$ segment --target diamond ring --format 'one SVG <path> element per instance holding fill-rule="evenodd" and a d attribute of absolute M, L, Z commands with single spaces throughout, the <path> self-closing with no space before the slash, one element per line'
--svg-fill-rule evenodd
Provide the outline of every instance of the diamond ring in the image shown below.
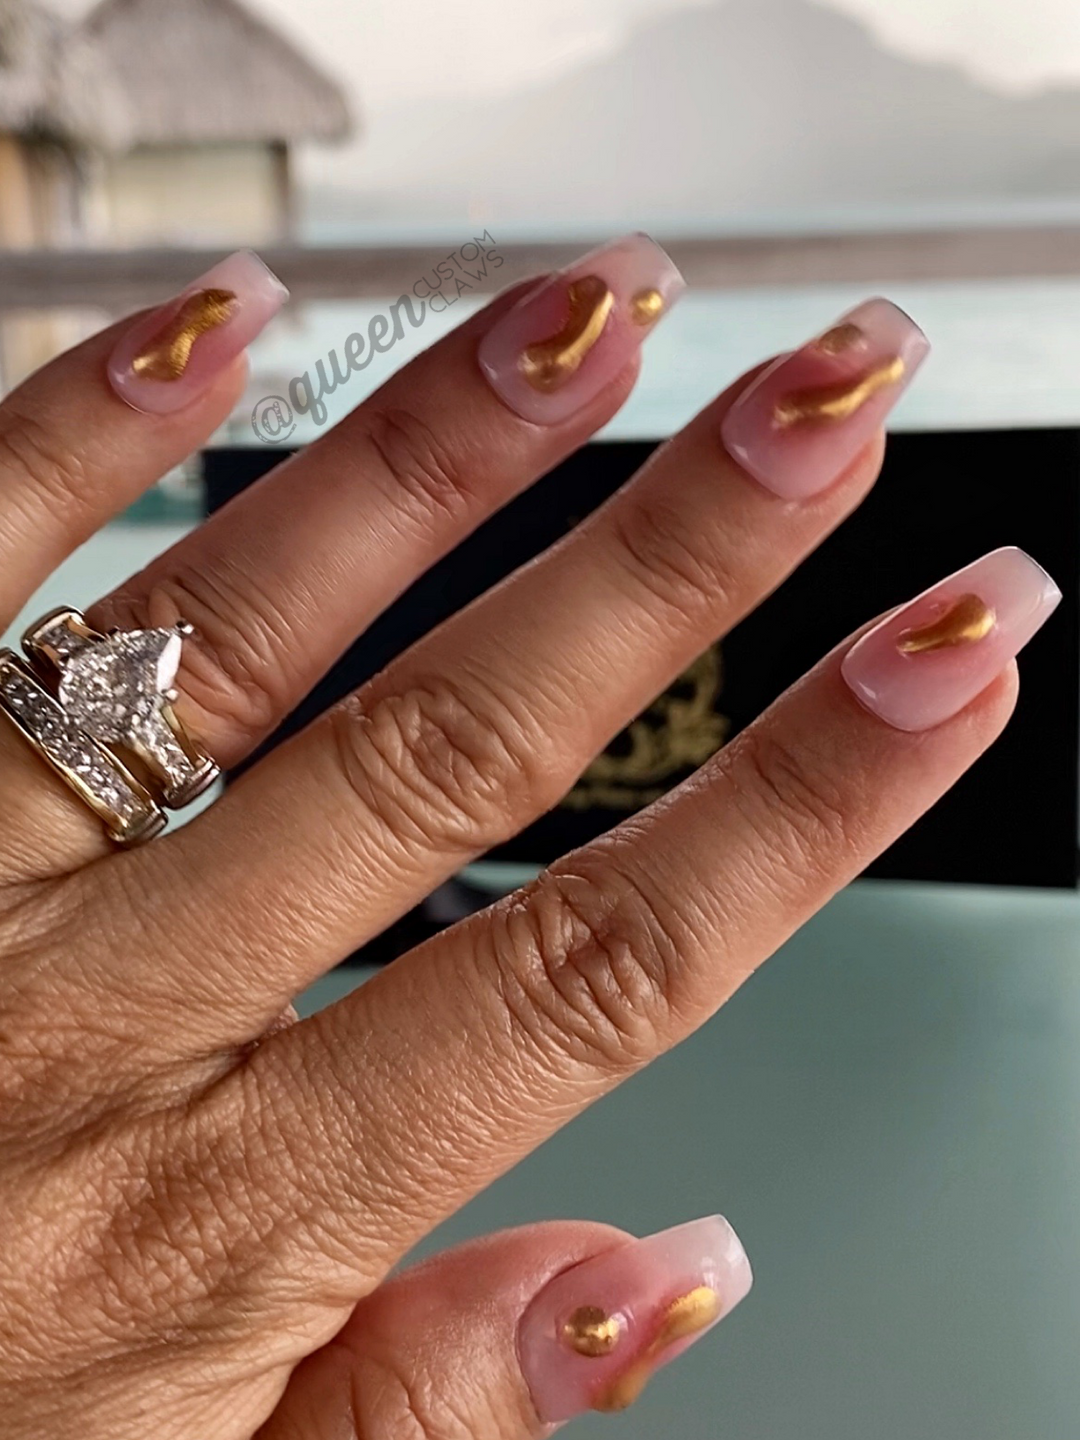
<path fill-rule="evenodd" d="M 166 810 L 181 808 L 203 792 L 219 776 L 220 768 L 194 741 L 171 710 L 177 695 L 173 688 L 184 641 L 194 630 L 183 620 L 173 627 L 100 633 L 92 629 L 78 610 L 65 608 L 53 611 L 30 628 L 23 637 L 25 660 L 9 649 L 0 649 L 0 708 L 55 771 L 104 822 L 110 838 L 127 847 L 157 836 L 167 823 Z"/>

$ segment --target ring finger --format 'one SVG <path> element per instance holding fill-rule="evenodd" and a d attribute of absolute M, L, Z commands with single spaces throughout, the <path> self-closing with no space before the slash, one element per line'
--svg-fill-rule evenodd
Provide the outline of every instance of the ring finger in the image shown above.
<path fill-rule="evenodd" d="M 221 262 L 173 302 L 103 331 L 39 370 L 0 403 L 0 633 L 7 629 L 33 592 L 57 565 L 115 514 L 198 447 L 224 421 L 240 397 L 248 371 L 243 349 L 285 300 L 287 291 L 254 256 L 242 252 Z M 100 825 L 63 785 L 48 783 L 45 770 L 7 720 L 0 722 L 0 808 L 6 821 L 0 834 L 0 875 L 15 879 L 47 870 L 65 850 L 77 856 L 85 844 L 101 847 Z M 170 327 L 186 303 L 199 294 L 222 296 L 214 324 L 178 381 L 183 404 L 171 413 L 148 415 L 124 403 L 109 382 L 111 358 L 124 349 L 132 365 L 142 362 L 136 343 L 150 325 Z"/>

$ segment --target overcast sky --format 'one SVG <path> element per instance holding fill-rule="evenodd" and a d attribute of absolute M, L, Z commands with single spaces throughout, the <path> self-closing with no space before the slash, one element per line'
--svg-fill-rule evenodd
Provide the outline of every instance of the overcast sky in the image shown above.
<path fill-rule="evenodd" d="M 300 40 L 312 54 L 357 89 L 369 109 L 419 96 L 492 94 L 542 79 L 618 45 L 630 28 L 643 19 L 714 0 L 478 0 L 270 0 L 246 1 Z M 882 40 L 914 57 L 956 61 L 985 82 L 1011 89 L 1037 87 L 1057 80 L 1080 81 L 1080 3 L 1076 0 L 822 0 L 871 24 Z M 87 0 L 50 0 L 56 9 L 75 16 L 91 7 Z"/>
<path fill-rule="evenodd" d="M 450 184 L 460 168 L 452 139 L 468 102 L 491 100 L 521 89 L 542 85 L 578 67 L 616 53 L 639 26 L 679 11 L 726 4 L 726 0 L 245 0 L 345 85 L 360 123 L 352 140 L 340 146 L 306 146 L 297 154 L 297 174 L 313 205 L 318 190 L 323 196 L 366 197 L 379 216 L 398 215 L 390 196 L 402 190 L 415 199 L 416 169 L 434 151 L 438 178 L 427 182 L 429 194 L 445 176 Z M 843 13 L 871 28 L 879 44 L 917 61 L 957 65 L 981 84 L 1008 92 L 1032 91 L 1057 83 L 1080 85 L 1080 0 L 806 0 Z M 74 18 L 90 9 L 94 0 L 40 0 Z M 409 109 L 417 101 L 439 101 L 447 107 L 440 121 L 433 120 L 431 108 Z M 324 207 L 318 210 L 320 226 L 328 222 Z"/>

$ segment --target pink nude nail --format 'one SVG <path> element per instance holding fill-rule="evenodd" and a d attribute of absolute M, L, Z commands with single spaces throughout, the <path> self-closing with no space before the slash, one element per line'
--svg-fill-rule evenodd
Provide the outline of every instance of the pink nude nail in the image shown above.
<path fill-rule="evenodd" d="M 843 678 L 864 706 L 888 724 L 907 733 L 930 729 L 957 714 L 984 690 L 1036 633 L 1061 601 L 1061 592 L 1048 574 L 1029 556 L 1017 548 L 999 548 L 931 588 L 858 639 L 841 664 Z"/>
<path fill-rule="evenodd" d="M 725 416 L 721 431 L 727 451 L 762 485 L 784 499 L 804 499 L 832 485 L 873 437 L 929 352 L 929 340 L 908 316 L 889 301 L 879 298 L 863 303 L 801 349 L 774 362 L 741 395 Z"/>
<path fill-rule="evenodd" d="M 670 309 L 686 286 L 668 255 L 645 234 L 634 234 L 594 251 L 525 295 L 482 339 L 478 354 L 481 369 L 502 401 L 525 420 L 546 426 L 563 421 L 593 398 L 621 372 L 660 318 Z"/>
<path fill-rule="evenodd" d="M 179 409 L 194 399 L 260 332 L 287 300 L 289 291 L 252 251 L 235 252 L 205 273 L 181 293 L 133 325 L 118 344 L 108 363 L 109 380 L 119 396 L 136 410 L 162 415 Z"/>
<path fill-rule="evenodd" d="M 749 1262 L 740 1241 L 726 1220 L 716 1215 L 619 1246 L 557 1275 L 531 1302 L 520 1324 L 518 1343 L 520 1364 L 541 1421 L 553 1425 L 589 1410 L 618 1411 L 635 1401 L 656 1369 L 668 1363 L 722 1319 L 747 1295 L 753 1281 Z"/>

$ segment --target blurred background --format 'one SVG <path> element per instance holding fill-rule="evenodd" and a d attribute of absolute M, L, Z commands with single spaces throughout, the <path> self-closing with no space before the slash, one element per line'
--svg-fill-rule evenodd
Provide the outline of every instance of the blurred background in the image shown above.
<path fill-rule="evenodd" d="M 645 381 L 610 433 L 647 436 L 668 433 L 743 365 L 800 339 L 875 284 L 883 284 L 935 334 L 934 365 L 903 406 L 900 426 L 1073 421 L 1076 410 L 1075 322 L 1080 314 L 1080 11 L 1068 0 L 982 0 L 552 0 L 544 6 L 486 0 L 448 8 L 427 0 L 245 0 L 108 0 L 94 8 L 78 0 L 0 0 L 0 371 L 7 386 L 85 328 L 188 282 L 206 259 L 245 243 L 261 248 L 293 287 L 297 303 L 256 347 L 250 404 L 306 371 L 446 257 L 487 236 L 504 262 L 471 280 L 458 263 L 421 327 L 329 399 L 330 416 L 343 413 L 399 363 L 507 281 L 623 229 L 648 228 L 673 249 L 695 289 L 652 343 Z M 238 411 L 233 437 L 250 436 L 250 405 Z"/>
<path fill-rule="evenodd" d="M 608 434 L 653 439 L 670 433 L 745 366 L 814 334 L 867 292 L 884 289 L 931 333 L 936 351 L 894 422 L 915 431 L 1076 425 L 1080 417 L 1080 6 L 1066 0 L 524 0 L 245 0 L 0 0 L 0 391 L 106 320 L 168 296 L 234 247 L 254 245 L 291 286 L 295 300 L 254 347 L 250 392 L 214 443 L 267 444 L 251 425 L 256 402 L 288 390 L 403 292 L 428 297 L 423 324 L 326 399 L 331 421 L 504 284 L 627 229 L 650 229 L 685 269 L 692 290 L 649 343 L 643 380 Z M 661 1377 L 630 1416 L 580 1422 L 577 1434 L 773 1440 L 1075 1440 L 1080 1431 L 1080 904 L 1074 894 L 862 881 L 835 900 L 699 1036 L 568 1129 L 444 1228 L 432 1243 L 549 1215 L 593 1215 L 640 1232 L 723 1209 L 741 1233 L 757 1269 L 757 1290 L 714 1340 Z M 202 505 L 195 459 L 71 560 L 26 611 L 89 601 L 197 521 Z M 309 1011 L 365 978 L 339 970 L 303 1000 Z M 480 865 L 469 880 L 496 892 L 516 877 Z M 1017 487 L 1017 505 L 1039 504 L 1038 472 Z M 316 433 L 302 413 L 290 444 Z"/>

